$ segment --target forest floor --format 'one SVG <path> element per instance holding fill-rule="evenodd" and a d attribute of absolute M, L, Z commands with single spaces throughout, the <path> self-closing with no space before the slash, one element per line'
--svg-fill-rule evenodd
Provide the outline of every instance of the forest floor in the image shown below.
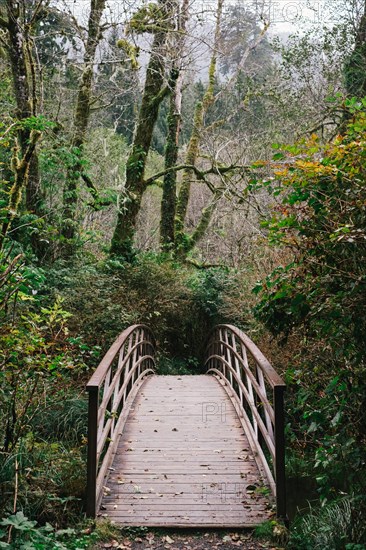
<path fill-rule="evenodd" d="M 236 550 L 239 548 L 243 550 L 281 550 L 279 547 L 270 542 L 253 538 L 252 532 L 232 532 L 228 533 L 218 532 L 195 533 L 179 532 L 172 532 L 169 534 L 161 534 L 151 532 L 139 536 L 119 537 L 108 542 L 100 543 L 97 549 L 144 550 L 207 550 L 211 549 L 230 550 Z"/>

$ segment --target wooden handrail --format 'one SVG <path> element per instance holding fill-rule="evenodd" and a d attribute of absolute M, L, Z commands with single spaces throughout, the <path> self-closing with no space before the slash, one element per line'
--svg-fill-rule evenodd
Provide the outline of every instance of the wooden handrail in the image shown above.
<path fill-rule="evenodd" d="M 286 520 L 285 470 L 284 399 L 285 383 L 256 345 L 244 332 L 232 325 L 218 325 L 212 332 L 207 348 L 207 358 L 206 362 L 207 372 L 217 377 L 233 402 L 253 450 L 256 454 L 257 462 L 261 472 L 266 476 L 276 500 L 277 516 Z"/>
<path fill-rule="evenodd" d="M 89 517 L 94 517 L 99 506 L 103 492 L 104 481 L 117 448 L 118 442 L 131 405 L 138 391 L 146 376 L 154 373 L 155 338 L 147 325 L 133 325 L 120 334 L 105 355 L 86 386 L 89 396 L 87 478 L 86 503 L 86 512 Z"/>

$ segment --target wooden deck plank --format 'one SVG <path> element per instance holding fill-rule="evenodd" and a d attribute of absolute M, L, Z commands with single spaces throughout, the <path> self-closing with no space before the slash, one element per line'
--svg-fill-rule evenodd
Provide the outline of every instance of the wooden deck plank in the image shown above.
<path fill-rule="evenodd" d="M 266 483 L 260 476 L 255 459 L 234 408 L 223 389 L 213 376 L 155 376 L 147 380 L 138 395 L 128 417 L 106 485 L 100 513 L 121 525 L 179 527 L 249 527 L 265 521 L 272 515 L 272 502 L 266 494 L 268 489 Z"/>

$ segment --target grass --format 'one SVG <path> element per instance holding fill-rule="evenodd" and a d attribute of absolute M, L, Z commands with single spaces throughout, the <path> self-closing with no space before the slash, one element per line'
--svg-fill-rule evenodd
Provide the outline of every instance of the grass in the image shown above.
<path fill-rule="evenodd" d="M 321 507 L 311 507 L 309 513 L 299 518 L 294 524 L 291 534 L 289 548 L 293 550 L 345 550 L 343 549 L 352 550 L 360 546 L 364 550 L 366 541 L 366 525 L 364 521 L 365 507 L 365 499 L 359 498 L 355 498 L 347 496 L 337 501 L 325 505 Z"/>

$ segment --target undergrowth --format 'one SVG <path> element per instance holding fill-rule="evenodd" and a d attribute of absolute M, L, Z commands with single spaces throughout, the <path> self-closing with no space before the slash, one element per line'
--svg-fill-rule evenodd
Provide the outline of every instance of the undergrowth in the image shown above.
<path fill-rule="evenodd" d="M 365 550 L 366 546 L 366 527 L 365 523 L 366 503 L 365 497 L 345 497 L 339 500 L 329 503 L 323 506 L 311 507 L 308 513 L 301 514 L 295 522 L 291 530 L 291 535 L 288 548 L 292 550 Z"/>

